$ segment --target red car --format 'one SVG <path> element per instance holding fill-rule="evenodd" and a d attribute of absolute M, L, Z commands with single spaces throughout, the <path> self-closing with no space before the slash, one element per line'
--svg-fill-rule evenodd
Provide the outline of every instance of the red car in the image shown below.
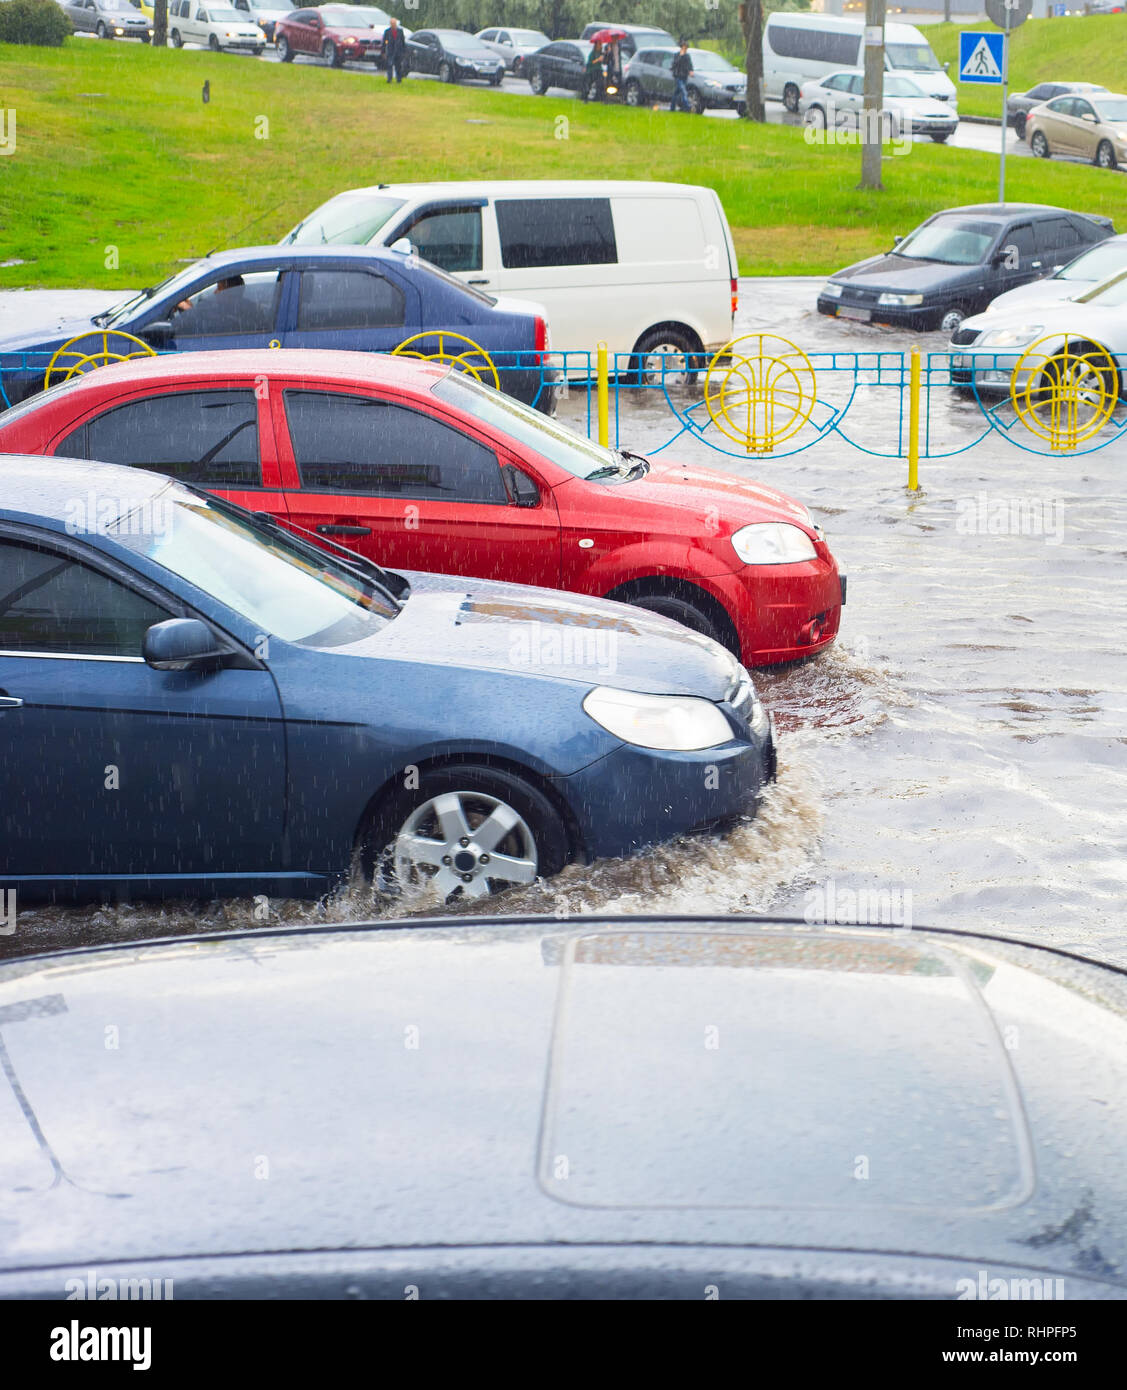
<path fill-rule="evenodd" d="M 382 52 L 384 28 L 389 21 L 383 11 L 348 5 L 330 6 L 316 8 L 298 9 L 278 19 L 275 25 L 274 40 L 277 53 L 282 62 L 290 62 L 298 54 L 321 57 L 327 65 L 340 66 L 346 61 L 363 61 L 378 62 Z"/>
<path fill-rule="evenodd" d="M 837 634 L 845 585 L 820 530 L 803 505 L 768 487 L 701 467 L 659 462 L 604 448 L 514 400 L 442 365 L 375 354 L 296 350 L 228 350 L 142 358 L 96 369 L 0 414 L 0 452 L 41 453 L 135 465 L 168 473 L 355 549 L 384 565 L 512 581 L 616 599 L 667 615 L 720 641 L 751 667 L 808 656 L 831 643 Z"/>

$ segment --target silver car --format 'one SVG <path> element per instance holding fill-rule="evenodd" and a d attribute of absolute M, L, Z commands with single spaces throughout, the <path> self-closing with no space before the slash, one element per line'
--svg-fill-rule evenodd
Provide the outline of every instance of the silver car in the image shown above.
<path fill-rule="evenodd" d="M 488 28 L 477 32 L 477 39 L 503 60 L 507 69 L 517 76 L 521 75 L 523 63 L 528 56 L 551 42 L 547 35 L 537 30 L 512 28 Z"/>
<path fill-rule="evenodd" d="M 720 55 L 708 50 L 689 48 L 688 55 L 692 64 L 692 72 L 686 83 L 690 110 L 698 114 L 709 108 L 733 108 L 742 115 L 746 105 L 746 76 Z M 676 87 L 671 68 L 677 49 L 662 47 L 639 50 L 629 62 L 624 72 L 624 97 L 627 105 L 640 106 L 656 101 L 671 102 Z"/>
<path fill-rule="evenodd" d="M 76 32 L 90 32 L 103 39 L 126 38 L 137 38 L 146 43 L 150 42 L 153 33 L 150 20 L 127 0 L 76 0 L 62 6 Z"/>

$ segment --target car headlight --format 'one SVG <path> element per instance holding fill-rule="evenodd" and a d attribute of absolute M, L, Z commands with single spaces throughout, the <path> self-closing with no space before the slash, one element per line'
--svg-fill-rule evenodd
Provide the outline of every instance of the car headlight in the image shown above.
<path fill-rule="evenodd" d="M 980 339 L 978 346 L 982 347 L 993 346 L 1017 346 L 1032 342 L 1042 331 L 1042 325 L 1023 325 L 1018 327 L 996 329 L 987 333 Z"/>
<path fill-rule="evenodd" d="M 879 294 L 877 305 L 907 307 L 917 306 L 923 303 L 923 293 L 909 294 L 886 292 Z"/>
<path fill-rule="evenodd" d="M 747 564 L 766 565 L 793 563 L 815 559 L 817 553 L 814 543 L 806 533 L 798 527 L 785 523 L 759 523 L 746 526 L 733 534 L 730 540 L 739 559 Z"/>
<path fill-rule="evenodd" d="M 625 742 L 640 747 L 669 751 L 693 751 L 709 748 L 732 741 L 736 736 L 723 711 L 709 700 L 700 697 L 654 695 L 605 687 L 595 687 L 584 699 L 583 708 L 592 719 L 611 734 Z"/>
<path fill-rule="evenodd" d="M 825 297 L 836 299 L 840 298 L 844 287 L 841 284 L 830 281 L 825 284 L 822 293 Z"/>

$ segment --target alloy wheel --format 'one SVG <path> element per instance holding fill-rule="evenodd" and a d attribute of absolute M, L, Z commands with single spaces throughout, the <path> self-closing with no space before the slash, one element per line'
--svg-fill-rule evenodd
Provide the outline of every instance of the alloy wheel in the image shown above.
<path fill-rule="evenodd" d="M 427 883 L 448 898 L 455 893 L 471 899 L 483 898 L 502 888 L 535 882 L 538 874 L 538 851 L 528 823 L 506 802 L 482 792 L 461 790 L 443 792 L 421 804 L 403 823 L 393 846 L 395 872 L 400 883 Z"/>

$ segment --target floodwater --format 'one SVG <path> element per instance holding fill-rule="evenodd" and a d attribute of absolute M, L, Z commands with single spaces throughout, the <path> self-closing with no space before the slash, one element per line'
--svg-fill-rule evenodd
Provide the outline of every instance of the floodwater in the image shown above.
<path fill-rule="evenodd" d="M 904 460 L 876 456 L 831 435 L 803 453 L 769 459 L 717 454 L 700 441 L 683 437 L 667 454 L 774 484 L 810 505 L 850 581 L 838 646 L 810 662 L 758 673 L 757 684 L 780 733 L 780 774 L 756 821 L 723 837 L 677 843 L 628 860 L 573 867 L 545 885 L 509 894 L 476 911 L 673 913 L 771 910 L 812 920 L 866 921 L 890 908 L 897 924 L 990 928 L 1127 962 L 1127 498 L 1123 486 L 1127 440 L 1078 458 L 1033 454 L 996 435 L 971 448 L 920 462 L 921 492 L 908 494 Z M 782 333 L 810 353 L 942 350 L 941 334 L 916 336 L 820 318 L 813 309 L 816 280 L 742 281 L 739 331 Z M 15 936 L 0 939 L 6 955 L 62 944 L 255 924 L 253 903 L 162 908 L 23 909 Z M 861 385 L 842 426 L 868 450 L 896 449 L 899 393 L 881 385 Z M 675 430 L 667 406 L 634 395 L 619 406 L 620 442 L 640 452 L 658 449 Z M 930 420 L 932 449 L 959 450 L 983 431 L 978 406 L 937 389 Z M 374 915 L 370 899 L 354 892 L 326 905 L 271 903 L 270 921 L 331 920 Z M 573 389 L 560 414 L 579 425 L 586 419 L 586 398 Z M 382 913 L 408 915 L 437 905 L 410 900 Z"/>

